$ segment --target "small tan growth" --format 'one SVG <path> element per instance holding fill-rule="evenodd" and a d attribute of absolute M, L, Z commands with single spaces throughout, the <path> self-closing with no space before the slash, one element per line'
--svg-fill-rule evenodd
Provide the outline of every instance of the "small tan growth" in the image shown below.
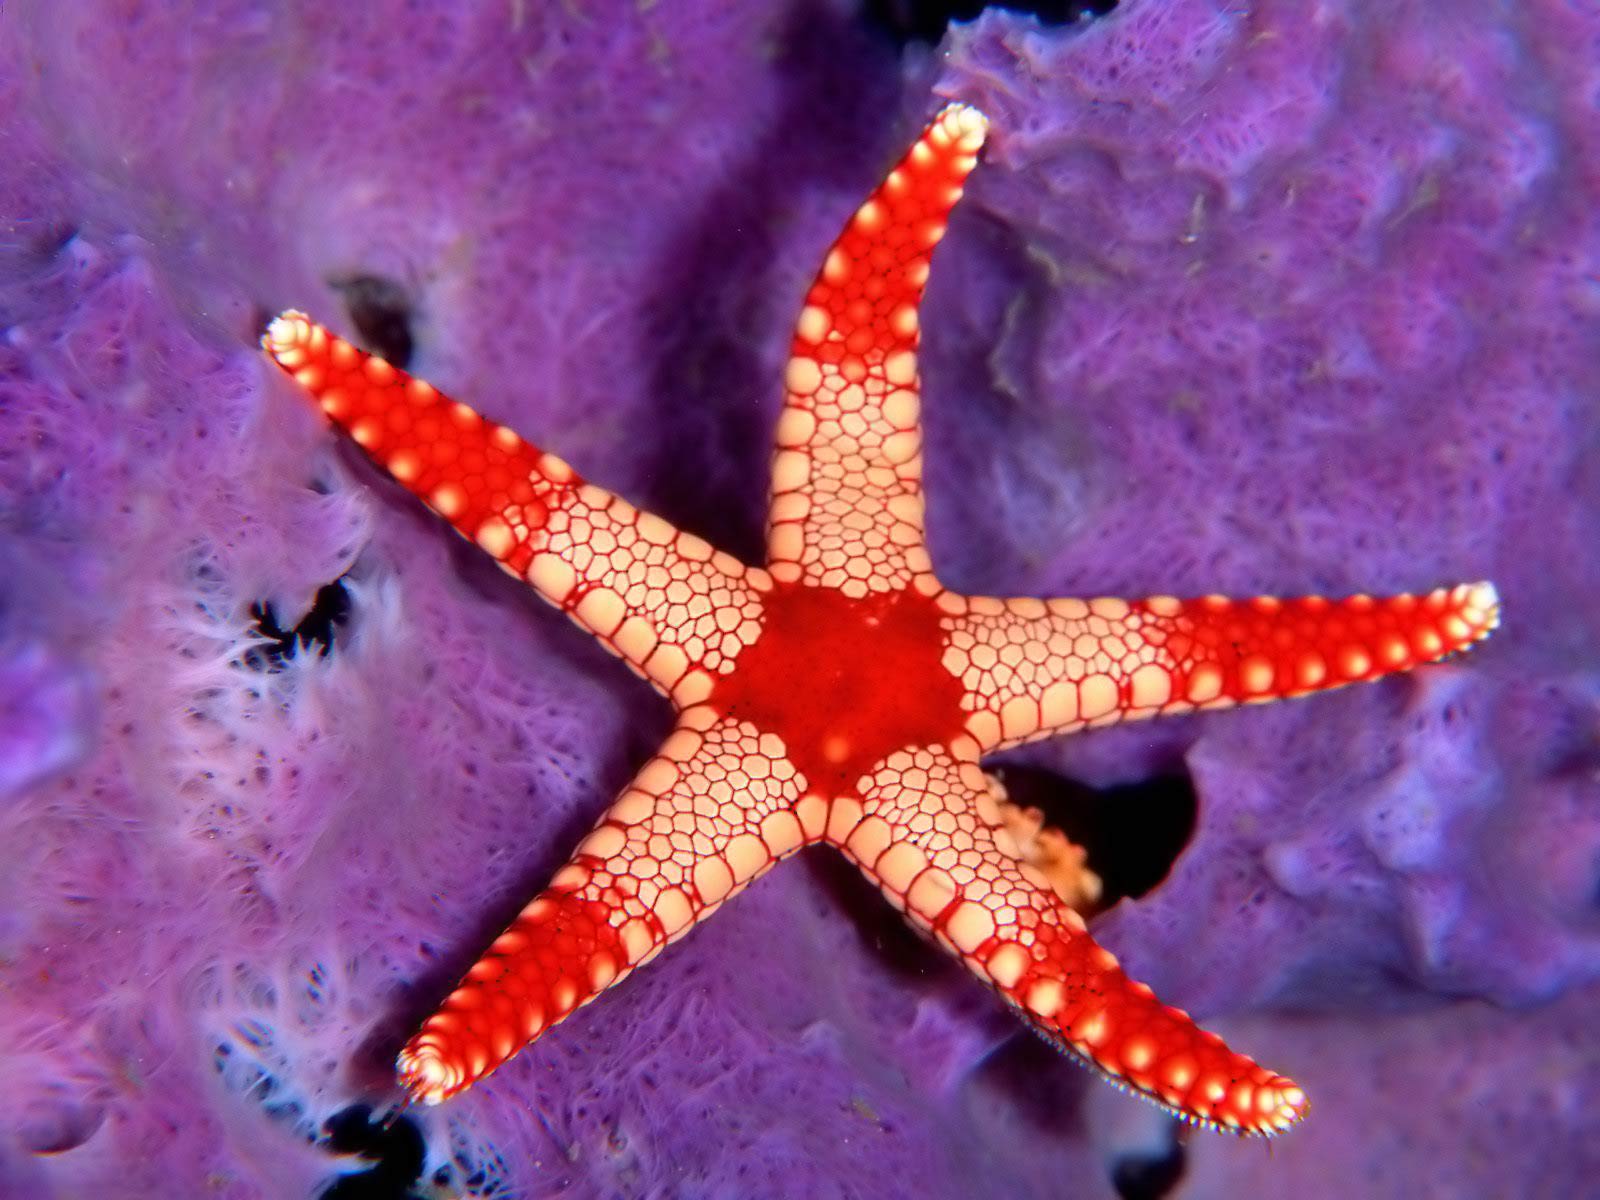
<path fill-rule="evenodd" d="M 1001 820 L 1017 846 L 1019 860 L 1039 870 L 1049 882 L 1052 889 L 1067 905 L 1081 912 L 1090 910 L 1099 900 L 1103 891 L 1102 879 L 1088 867 L 1086 850 L 1072 842 L 1058 829 L 1046 825 L 1043 812 L 1037 808 L 1014 805 L 1001 794 L 999 808 Z"/>

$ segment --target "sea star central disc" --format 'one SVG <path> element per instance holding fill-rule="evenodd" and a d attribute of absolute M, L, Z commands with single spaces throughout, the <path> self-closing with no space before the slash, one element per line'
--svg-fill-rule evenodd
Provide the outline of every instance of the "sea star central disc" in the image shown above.
<path fill-rule="evenodd" d="M 963 726 L 960 682 L 940 663 L 940 613 L 933 601 L 914 591 L 874 593 L 856 602 L 836 591 L 779 583 L 765 600 L 763 632 L 741 655 L 733 671 L 720 679 L 707 702 L 715 711 L 779 735 L 790 758 L 813 787 L 832 796 L 851 789 L 868 769 L 901 747 L 947 744 Z"/>

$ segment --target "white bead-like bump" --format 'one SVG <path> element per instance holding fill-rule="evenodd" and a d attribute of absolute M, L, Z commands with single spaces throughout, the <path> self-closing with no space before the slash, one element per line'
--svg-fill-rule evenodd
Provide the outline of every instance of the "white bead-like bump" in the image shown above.
<path fill-rule="evenodd" d="M 574 614 L 583 624 L 596 633 L 608 637 L 616 633 L 626 614 L 626 608 L 621 598 L 608 588 L 596 587 L 586 593 L 573 610 Z"/>
<path fill-rule="evenodd" d="M 571 565 L 554 553 L 540 553 L 533 557 L 527 570 L 527 579 L 536 589 L 556 604 L 562 604 L 576 585 L 577 575 Z"/>
<path fill-rule="evenodd" d="M 760 837 L 747 833 L 735 836 L 729 843 L 724 855 L 737 880 L 749 880 L 771 861 L 772 856 Z"/>
<path fill-rule="evenodd" d="M 636 918 L 624 923 L 618 930 L 618 938 L 630 963 L 636 964 L 655 946 L 655 939 L 646 921 Z"/>
<path fill-rule="evenodd" d="M 916 381 L 916 357 L 910 350 L 899 350 L 889 354 L 883 362 L 884 375 L 890 383 L 906 387 Z"/>
<path fill-rule="evenodd" d="M 898 429 L 912 429 L 917 421 L 919 409 L 919 399 L 915 392 L 907 388 L 898 388 L 883 399 L 881 410 L 886 421 Z"/>
<path fill-rule="evenodd" d="M 1087 676 L 1078 686 L 1080 720 L 1091 721 L 1110 714 L 1117 706 L 1117 685 L 1109 676 L 1101 674 Z"/>
<path fill-rule="evenodd" d="M 1264 656 L 1253 655 L 1247 657 L 1240 662 L 1238 668 L 1240 685 L 1248 693 L 1260 695 L 1268 691 L 1273 685 L 1275 672 L 1271 661 Z"/>
<path fill-rule="evenodd" d="M 1007 988 L 1014 987 L 1028 965 L 1029 956 L 1022 946 L 1014 942 L 1005 942 L 989 958 L 985 966 L 988 973 L 1000 986 Z"/>
<path fill-rule="evenodd" d="M 775 858 L 780 857 L 799 847 L 804 842 L 804 832 L 798 819 L 793 812 L 786 809 L 768 814 L 762 821 L 760 827 L 761 839 L 770 855 Z"/>
<path fill-rule="evenodd" d="M 1466 605 L 1480 615 L 1479 620 L 1483 621 L 1492 616 L 1499 607 L 1500 601 L 1496 587 L 1492 582 L 1484 581 L 1469 586 L 1465 599 Z"/>
<path fill-rule="evenodd" d="M 1192 1059 L 1183 1058 L 1173 1060 L 1168 1063 L 1163 1073 L 1166 1082 L 1171 1086 L 1181 1091 L 1187 1090 L 1190 1085 L 1194 1080 L 1196 1073 L 1196 1067 Z"/>
<path fill-rule="evenodd" d="M 543 452 L 540 457 L 537 469 L 544 477 L 555 483 L 568 483 L 574 479 L 575 473 L 567 462 L 554 454 Z"/>
<path fill-rule="evenodd" d="M 1371 661 L 1365 650 L 1353 645 L 1340 648 L 1336 660 L 1339 671 L 1348 679 L 1355 679 L 1365 675 L 1371 669 Z"/>
<path fill-rule="evenodd" d="M 1068 1029 L 1069 1037 L 1090 1047 L 1098 1047 L 1110 1034 L 1110 1023 L 1103 1009 L 1081 1012 L 1072 1022 Z"/>
<path fill-rule="evenodd" d="M 1171 674 L 1166 668 L 1153 663 L 1147 663 L 1135 669 L 1129 680 L 1131 701 L 1137 708 L 1158 707 L 1171 699 L 1172 689 Z"/>
<path fill-rule="evenodd" d="M 642 664 L 655 648 L 658 641 L 653 625 L 642 617 L 635 616 L 625 619 L 612 636 L 612 642 L 618 652 L 629 661 Z"/>
<path fill-rule="evenodd" d="M 1322 683 L 1327 674 L 1327 666 L 1325 661 L 1320 655 L 1313 652 L 1305 652 L 1297 660 L 1295 666 L 1295 683 L 1302 688 L 1312 688 Z"/>
<path fill-rule="evenodd" d="M 953 909 L 944 927 L 944 931 L 954 945 L 965 954 L 971 954 L 994 934 L 995 927 L 992 915 L 982 905 L 969 901 L 964 901 Z"/>
<path fill-rule="evenodd" d="M 502 558 L 514 547 L 515 541 L 512 531 L 508 524 L 500 517 L 491 517 L 479 526 L 475 538 L 478 545 L 488 553 L 497 558 Z"/>
<path fill-rule="evenodd" d="M 1154 1046 L 1145 1038 L 1132 1038 L 1123 1045 L 1121 1055 L 1123 1061 L 1130 1070 L 1142 1072 L 1149 1067 L 1154 1058 Z"/>
<path fill-rule="evenodd" d="M 626 835 L 614 824 L 607 823 L 599 826 L 589 834 L 577 848 L 577 854 L 589 855 L 604 862 L 621 852 L 626 843 Z M 525 911 L 524 915 L 531 916 L 531 911 Z"/>
<path fill-rule="evenodd" d="M 309 318 L 303 313 L 297 310 L 286 310 L 270 322 L 264 340 L 264 346 L 271 352 L 287 350 L 302 340 L 310 326 Z"/>
<path fill-rule="evenodd" d="M 434 489 L 429 498 L 429 503 L 435 510 L 448 519 L 460 515 L 466 505 L 466 493 L 456 484 L 445 483 Z"/>
<path fill-rule="evenodd" d="M 1045 978 L 1039 980 L 1031 985 L 1024 1000 L 1025 1006 L 1040 1019 L 1048 1020 L 1054 1017 L 1059 1010 L 1064 999 L 1064 988 L 1058 980 Z"/>
<path fill-rule="evenodd" d="M 914 880 L 928 863 L 921 849 L 909 842 L 897 841 L 892 843 L 873 865 L 874 870 L 882 884 L 896 893 L 905 894 Z"/>
<path fill-rule="evenodd" d="M 955 895 L 955 885 L 949 874 L 940 868 L 930 867 L 919 874 L 911 885 L 907 895 L 907 906 L 930 922 L 950 904 Z"/>
<path fill-rule="evenodd" d="M 797 322 L 796 333 L 801 339 L 814 343 L 820 343 L 827 337 L 832 325 L 831 318 L 826 310 L 814 305 L 806 305 L 802 310 Z"/>
<path fill-rule="evenodd" d="M 692 880 L 702 903 L 709 905 L 718 903 L 732 891 L 735 882 L 729 866 L 721 858 L 704 858 L 696 863 L 692 873 Z"/>
<path fill-rule="evenodd" d="M 798 355 L 790 359 L 785 374 L 785 383 L 789 391 L 799 396 L 811 396 L 818 390 L 822 381 L 822 371 L 816 360 L 807 356 Z"/>
<path fill-rule="evenodd" d="M 1193 702 L 1202 703 L 1215 698 L 1221 694 L 1223 682 L 1223 673 L 1216 665 L 1209 663 L 1201 663 L 1190 672 L 1187 683 L 1187 699 Z"/>
<path fill-rule="evenodd" d="M 674 887 L 663 889 L 659 894 L 653 907 L 654 914 L 660 922 L 665 936 L 671 938 L 687 926 L 692 919 L 693 911 L 688 898 L 681 889 Z"/>
<path fill-rule="evenodd" d="M 410 483 L 417 478 L 421 470 L 421 461 L 415 453 L 403 449 L 391 456 L 386 464 L 389 471 L 402 483 Z"/>

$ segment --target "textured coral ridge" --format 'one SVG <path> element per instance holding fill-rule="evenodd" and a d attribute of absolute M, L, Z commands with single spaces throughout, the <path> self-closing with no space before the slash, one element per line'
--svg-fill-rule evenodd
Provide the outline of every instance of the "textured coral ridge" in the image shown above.
<path fill-rule="evenodd" d="M 276 320 L 264 347 L 373 458 L 516 576 L 566 612 L 675 704 L 677 727 L 545 890 L 523 910 L 401 1052 L 400 1077 L 414 1095 L 434 1104 L 471 1086 L 553 1025 L 652 957 L 781 859 L 808 843 L 827 842 L 853 861 L 911 921 L 967 965 L 1055 1044 L 1188 1120 L 1231 1131 L 1272 1134 L 1305 1115 L 1303 1090 L 1227 1047 L 1125 974 L 1038 870 L 1021 861 L 979 756 L 1056 733 L 1140 717 L 1277 699 L 1374 678 L 1467 648 L 1496 626 L 1499 602 L 1487 582 L 1383 599 L 1005 599 L 960 595 L 939 584 L 924 545 L 917 362 L 918 308 L 933 252 L 983 140 L 987 122 L 973 107 L 948 106 L 859 210 L 828 254 L 797 322 L 773 461 L 767 567 L 752 568 L 583 480 L 564 462 L 293 312 Z"/>

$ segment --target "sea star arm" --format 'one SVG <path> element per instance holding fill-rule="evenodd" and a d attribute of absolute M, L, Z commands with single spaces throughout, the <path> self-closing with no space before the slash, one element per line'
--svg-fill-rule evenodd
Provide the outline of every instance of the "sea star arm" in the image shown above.
<path fill-rule="evenodd" d="M 939 601 L 952 615 L 944 621 L 944 666 L 962 682 L 966 727 L 985 753 L 1069 730 L 1161 714 L 1274 700 L 1374 679 L 1464 650 L 1488 635 L 1498 623 L 1499 601 L 1491 583 L 1440 588 L 1423 596 L 1227 600 L 1221 596 L 1184 601 L 1162 596 L 1131 602 L 1115 599 L 1041 601 L 943 595 Z"/>
<path fill-rule="evenodd" d="M 835 841 L 882 890 L 893 904 L 999 993 L 1054 1045 L 1189 1121 L 1239 1133 L 1272 1134 L 1287 1129 L 1305 1115 L 1307 1099 L 1292 1081 L 1229 1049 L 1217 1036 L 1198 1028 L 1184 1012 L 1156 1001 L 1149 988 L 1128 978 L 1111 954 L 1092 941 L 1081 916 L 1059 898 L 1042 872 L 1018 860 L 1018 846 L 1002 822 L 999 803 L 975 762 L 961 761 L 942 746 L 894 752 L 863 781 L 861 818 Z"/>
<path fill-rule="evenodd" d="M 471 409 L 293 311 L 276 318 L 262 342 L 266 351 L 365 452 L 514 576 L 525 581 L 681 706 L 699 700 L 759 629 L 760 595 L 771 586 L 771 577 L 581 478 L 569 465 Z"/>
<path fill-rule="evenodd" d="M 704 705 L 686 711 L 678 727 L 550 882 L 497 939 L 401 1051 L 398 1064 L 403 1085 L 422 1101 L 435 1104 L 473 1085 L 559 1021 L 649 960 L 775 863 L 821 835 L 822 801 L 798 804 L 802 785 L 779 740 L 747 723 L 715 717 Z"/>
<path fill-rule="evenodd" d="M 849 596 L 901 589 L 920 580 L 936 591 L 924 542 L 918 378 L 915 352 L 919 339 L 918 310 L 933 252 L 985 136 L 986 120 L 969 105 L 946 106 L 857 213 L 827 255 L 799 316 L 785 378 L 785 402 L 776 431 L 768 531 L 768 566 L 775 578 L 835 588 Z"/>

